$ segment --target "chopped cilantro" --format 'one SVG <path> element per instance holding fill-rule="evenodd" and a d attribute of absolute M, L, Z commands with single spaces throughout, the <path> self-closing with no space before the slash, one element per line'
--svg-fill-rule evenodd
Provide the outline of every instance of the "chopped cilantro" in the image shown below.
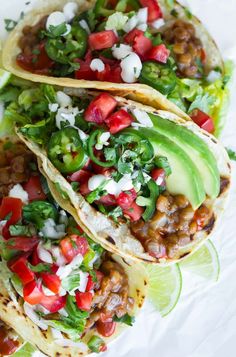
<path fill-rule="evenodd" d="M 236 161 L 236 152 L 231 149 L 227 148 L 227 151 L 230 159 L 234 161 Z"/>

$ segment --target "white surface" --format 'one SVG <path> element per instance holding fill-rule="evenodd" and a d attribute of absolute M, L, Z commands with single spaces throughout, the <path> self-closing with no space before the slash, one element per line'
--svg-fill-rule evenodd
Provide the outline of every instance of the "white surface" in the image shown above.
<path fill-rule="evenodd" d="M 134 327 L 127 330 L 125 334 L 109 346 L 109 351 L 103 354 L 104 357 L 223 357 L 236 357 L 236 231 L 235 227 L 236 213 L 236 166 L 233 162 L 233 181 L 229 203 L 225 213 L 223 222 L 212 239 L 219 253 L 221 264 L 221 275 L 218 283 L 209 285 L 194 276 L 184 275 L 182 296 L 177 306 L 170 315 L 163 319 L 147 304 L 137 319 Z M 232 59 L 236 62 L 236 0 L 189 0 L 188 3 L 191 10 L 202 20 L 217 42 L 225 58 Z M 222 138 L 225 145 L 236 150 L 236 77 L 232 89 L 232 99 L 226 127 Z M 1 0 L 0 33 L 3 34 L 3 18 L 9 17 L 17 19 L 27 0 Z"/>

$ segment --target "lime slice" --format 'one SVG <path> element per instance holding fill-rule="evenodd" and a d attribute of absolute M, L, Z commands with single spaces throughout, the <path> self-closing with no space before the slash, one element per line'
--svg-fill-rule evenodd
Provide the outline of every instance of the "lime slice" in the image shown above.
<path fill-rule="evenodd" d="M 0 90 L 9 82 L 11 75 L 11 73 L 0 68 Z"/>
<path fill-rule="evenodd" d="M 220 271 L 220 264 L 218 255 L 216 249 L 213 244 L 209 239 L 205 244 L 198 249 L 195 253 L 187 257 L 179 263 L 180 268 L 200 276 L 207 280 L 216 281 L 218 280 Z"/>
<path fill-rule="evenodd" d="M 157 310 L 158 310 L 162 317 L 163 317 L 170 313 L 176 305 L 179 299 L 182 287 L 182 279 L 181 272 L 177 264 L 164 267 L 150 264 L 146 264 L 146 269 L 148 274 L 149 280 L 147 296 Z"/>
<path fill-rule="evenodd" d="M 37 350 L 34 346 L 27 342 L 23 344 L 15 353 L 10 356 L 13 357 L 32 357 L 34 352 L 38 351 Z"/>

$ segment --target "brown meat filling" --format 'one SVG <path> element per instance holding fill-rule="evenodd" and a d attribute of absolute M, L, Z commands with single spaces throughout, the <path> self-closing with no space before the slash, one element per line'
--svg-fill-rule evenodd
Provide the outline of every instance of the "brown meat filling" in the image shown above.
<path fill-rule="evenodd" d="M 18 44 L 23 54 L 27 56 L 31 55 L 34 48 L 34 47 L 38 45 L 40 41 L 39 38 L 39 32 L 44 29 L 45 29 L 47 18 L 47 16 L 44 16 L 36 25 L 32 26 L 25 26 L 22 31 L 22 36 L 20 39 Z"/>
<path fill-rule="evenodd" d="M 103 263 L 99 270 L 105 274 L 97 290 L 95 286 L 95 292 L 92 305 L 93 311 L 87 321 L 86 328 L 87 329 L 91 328 L 100 318 L 102 314 L 111 318 L 115 315 L 118 317 L 120 317 L 131 311 L 133 307 L 134 303 L 133 298 L 129 297 L 129 287 L 128 278 L 123 268 L 117 263 L 113 261 L 109 260 Z"/>
<path fill-rule="evenodd" d="M 175 56 L 178 66 L 178 72 L 180 76 L 197 78 L 201 77 L 201 71 L 199 71 L 199 63 L 204 62 L 204 58 L 205 54 L 201 41 L 196 37 L 195 32 L 193 25 L 182 20 L 176 20 L 174 24 L 166 30 L 163 34 L 165 39 L 167 43 L 173 45 L 173 52 Z"/>
<path fill-rule="evenodd" d="M 189 202 L 183 195 L 179 195 L 173 196 L 166 192 L 165 192 L 159 196 L 156 205 L 156 213 L 150 221 L 146 222 L 141 220 L 131 224 L 131 229 L 133 233 L 142 243 L 147 252 L 151 255 L 157 258 L 168 257 L 173 258 L 180 247 L 184 246 L 191 242 L 194 234 L 208 224 L 212 217 L 212 211 L 208 209 L 204 204 L 198 210 L 194 211 Z"/>
<path fill-rule="evenodd" d="M 23 144 L 19 143 L 13 144 L 4 142 L 0 142 L 0 198 L 7 196 L 10 190 L 15 184 L 27 182 L 29 178 L 30 174 L 29 166 L 29 162 L 33 161 L 33 155 Z"/>

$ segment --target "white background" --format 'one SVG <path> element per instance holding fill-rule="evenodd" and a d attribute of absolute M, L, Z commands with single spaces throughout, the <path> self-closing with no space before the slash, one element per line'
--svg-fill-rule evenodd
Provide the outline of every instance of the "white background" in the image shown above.
<path fill-rule="evenodd" d="M 233 179 L 230 198 L 223 221 L 212 239 L 218 251 L 221 264 L 221 273 L 219 282 L 215 284 L 210 284 L 196 277 L 185 274 L 183 278 L 183 290 L 179 302 L 170 315 L 162 319 L 147 302 L 143 310 L 136 320 L 134 327 L 129 329 L 119 338 L 109 346 L 109 351 L 103 354 L 104 357 L 228 357 L 236 357 L 236 227 L 236 166 L 233 162 Z M 236 0 L 190 0 L 185 2 L 193 12 L 201 19 L 216 41 L 225 59 L 232 59 L 236 64 Z M 236 75 L 232 87 L 231 104 L 225 129 L 221 139 L 226 146 L 236 150 Z M 0 32 L 2 39 L 4 35 L 3 18 L 9 18 L 17 19 L 27 0 L 1 0 L 0 21 Z"/>

